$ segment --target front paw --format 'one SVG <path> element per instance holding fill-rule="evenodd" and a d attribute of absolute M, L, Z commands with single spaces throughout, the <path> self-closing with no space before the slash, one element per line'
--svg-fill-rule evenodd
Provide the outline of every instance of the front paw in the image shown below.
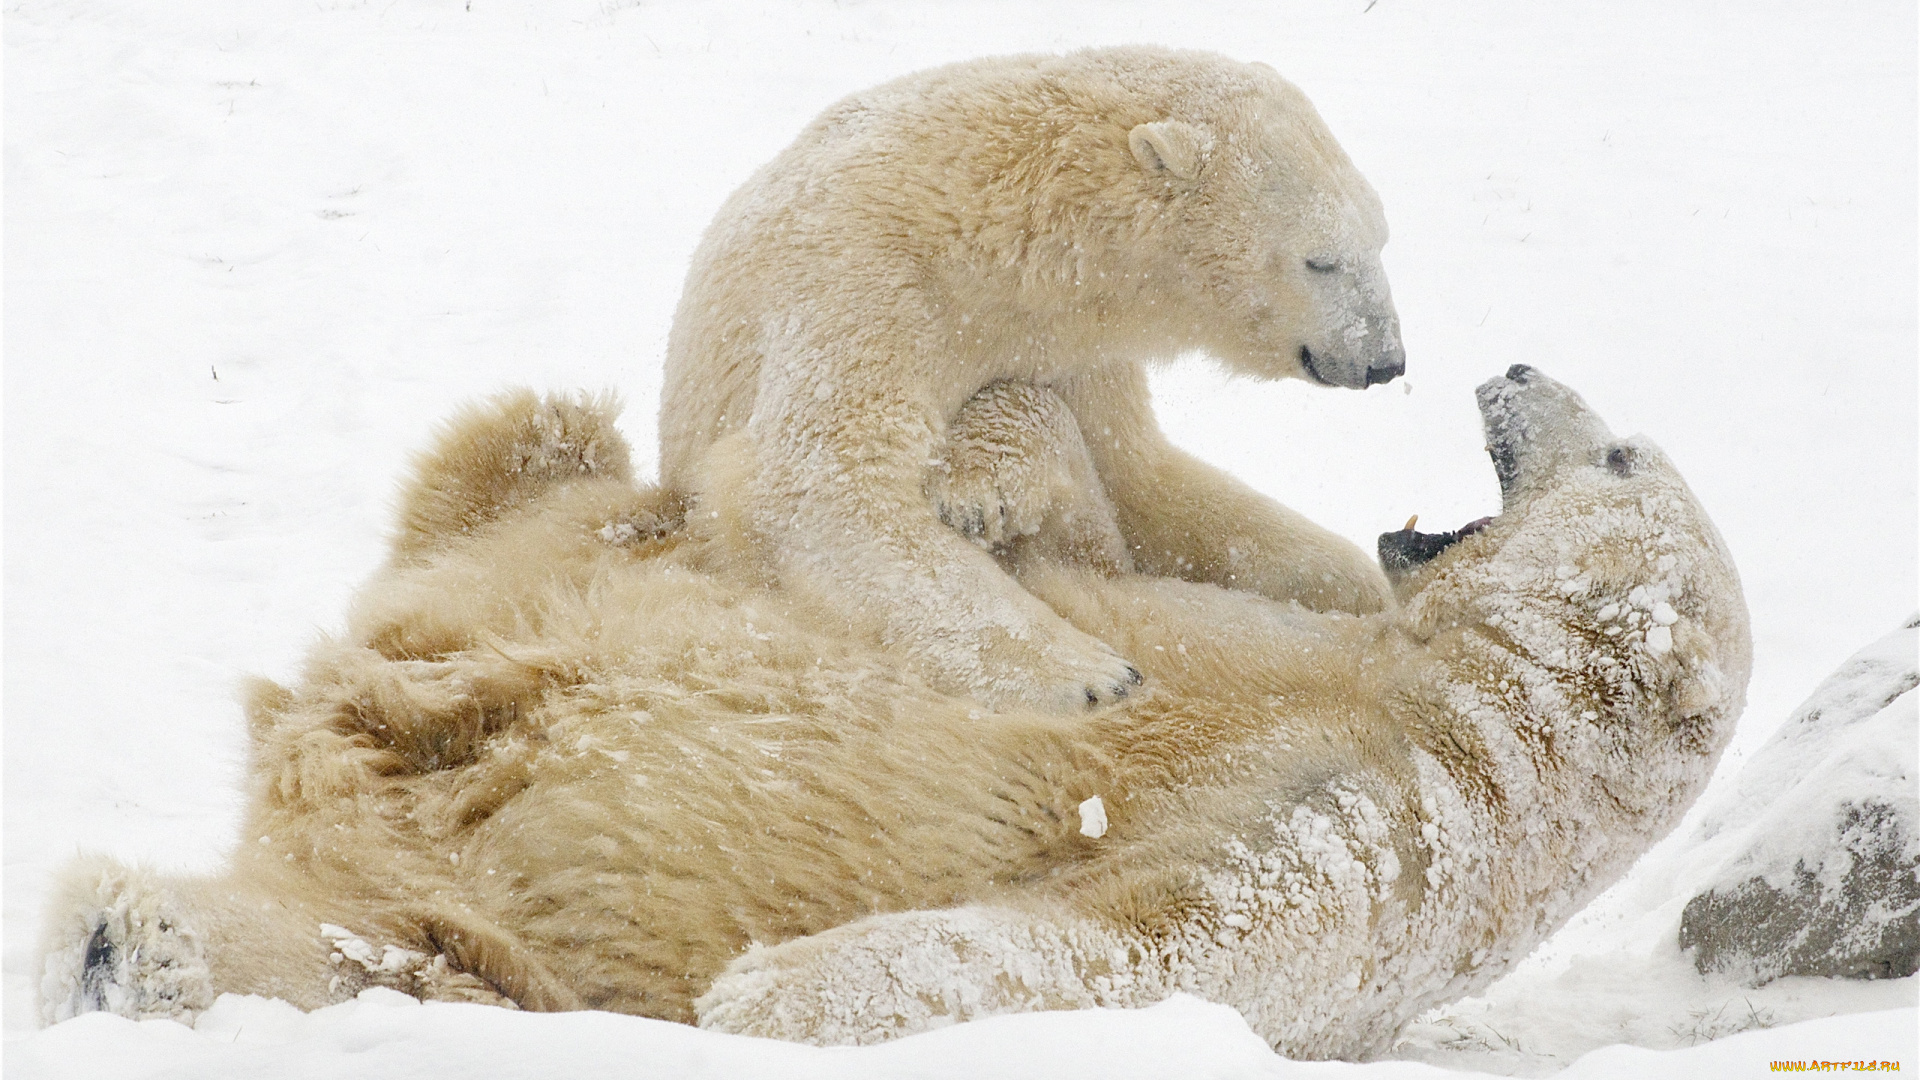
<path fill-rule="evenodd" d="M 1025 638 L 1007 638 L 986 650 L 989 684 L 986 694 L 997 707 L 1015 704 L 1055 712 L 1079 712 L 1117 704 L 1137 692 L 1145 680 L 1137 667 L 1104 642 L 1061 623 L 1055 632 L 1044 636 L 1036 631 Z"/>
<path fill-rule="evenodd" d="M 1064 676 L 1053 681 L 1045 693 L 1059 709 L 1070 710 L 1074 708 L 1095 709 L 1119 703 L 1141 687 L 1145 678 L 1137 667 L 1106 645 L 1095 640 L 1098 651 L 1070 663 Z"/>
<path fill-rule="evenodd" d="M 1000 474 L 1002 470 L 950 459 L 938 465 L 929 478 L 928 493 L 941 521 L 984 548 L 996 548 L 1039 531 L 1051 504 L 1044 485 L 1023 483 Z"/>
<path fill-rule="evenodd" d="M 891 987 L 883 966 L 872 963 L 875 958 L 857 949 L 845 957 L 834 945 L 850 933 L 844 928 L 770 947 L 756 945 L 733 962 L 694 1004 L 698 1026 L 727 1033 L 823 1045 L 861 1045 L 879 1042 L 900 1033 L 901 1027 L 926 1018 L 901 1016 L 900 1003 L 879 1001 Z M 843 1001 L 836 991 L 856 989 Z"/>
<path fill-rule="evenodd" d="M 1129 967 L 1133 955 L 1119 938 L 1091 924 L 1055 922 L 1004 909 L 975 907 L 881 915 L 771 947 L 756 947 L 735 960 L 694 1005 L 700 1027 L 739 1034 L 824 1045 L 868 1045 L 955 1023 L 1004 1013 L 1130 1005 L 1138 984 Z"/>

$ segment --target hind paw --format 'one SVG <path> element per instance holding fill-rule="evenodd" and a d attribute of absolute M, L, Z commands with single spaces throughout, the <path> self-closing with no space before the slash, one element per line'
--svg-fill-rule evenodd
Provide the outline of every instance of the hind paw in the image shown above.
<path fill-rule="evenodd" d="M 43 1017 L 50 1023 L 88 1012 L 103 1011 L 134 1019 L 172 1019 L 189 1022 L 201 1011 L 211 1006 L 216 995 L 201 940 L 182 919 L 178 904 L 161 888 L 146 887 L 130 872 L 115 868 L 101 871 L 90 883 L 90 901 L 71 908 L 54 944 L 46 952 L 41 991 Z"/>

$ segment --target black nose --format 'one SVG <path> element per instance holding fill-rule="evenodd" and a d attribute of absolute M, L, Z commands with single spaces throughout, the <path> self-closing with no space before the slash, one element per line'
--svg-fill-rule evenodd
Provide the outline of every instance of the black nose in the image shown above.
<path fill-rule="evenodd" d="M 1384 364 L 1368 368 L 1366 375 L 1366 386 L 1387 383 L 1405 373 L 1405 359 L 1398 357 Z"/>
<path fill-rule="evenodd" d="M 1509 367 L 1505 375 L 1508 380 L 1519 383 L 1525 383 L 1534 371 L 1530 366 L 1523 364 L 1516 364 Z"/>

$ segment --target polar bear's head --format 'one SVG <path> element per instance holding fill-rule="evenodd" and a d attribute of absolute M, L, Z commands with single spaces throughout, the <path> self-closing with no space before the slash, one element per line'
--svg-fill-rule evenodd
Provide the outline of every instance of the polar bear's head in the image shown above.
<path fill-rule="evenodd" d="M 1592 529 L 1615 530 L 1648 526 L 1653 507 L 1666 517 L 1685 517 L 1683 533 L 1696 539 L 1717 538 L 1675 470 L 1656 447 L 1642 437 L 1617 438 L 1576 392 L 1528 365 L 1515 364 L 1506 373 L 1475 388 L 1489 453 L 1502 494 L 1502 510 L 1498 518 L 1483 518 L 1453 533 L 1421 534 L 1409 528 L 1381 535 L 1379 552 L 1388 575 L 1404 579 L 1462 539 L 1496 525 L 1495 534 L 1562 532 L 1592 539 Z"/>
<path fill-rule="evenodd" d="M 1675 738 L 1700 754 L 1718 751 L 1739 713 L 1751 662 L 1751 642 L 1739 578 L 1724 544 L 1696 498 L 1663 453 L 1643 437 L 1617 438 L 1575 392 L 1529 366 L 1517 365 L 1477 389 L 1488 447 L 1502 491 L 1501 514 L 1455 534 L 1421 535 L 1409 529 L 1381 536 L 1380 556 L 1402 600 L 1404 616 L 1417 637 L 1479 636 L 1472 649 L 1500 659 L 1476 661 L 1488 670 L 1510 670 L 1509 685 L 1525 685 L 1531 708 L 1583 717 L 1607 732 L 1606 739 Z M 1669 779 L 1642 770 L 1607 775 L 1609 794 L 1622 805 L 1663 796 Z"/>
<path fill-rule="evenodd" d="M 1407 529 L 1381 535 L 1380 554 L 1387 573 L 1405 584 L 1446 573 L 1478 572 L 1484 563 L 1501 561 L 1508 593 L 1533 576 L 1559 582 L 1579 577 L 1578 568 L 1599 561 L 1615 562 L 1642 558 L 1657 573 L 1684 562 L 1705 572 L 1732 571 L 1717 533 L 1678 473 L 1659 448 L 1641 436 L 1618 438 L 1576 392 L 1532 367 L 1517 364 L 1475 389 L 1489 453 L 1502 494 L 1501 513 L 1446 534 L 1423 534 Z M 1455 545 L 1471 536 L 1475 542 L 1456 552 Z M 1656 549 L 1675 556 L 1663 561 Z M 1557 585 L 1549 591 L 1572 595 Z"/>
<path fill-rule="evenodd" d="M 1181 278 L 1194 287 L 1199 333 L 1206 347 L 1235 372 L 1263 378 L 1297 377 L 1325 385 L 1359 388 L 1389 381 L 1404 372 L 1404 348 L 1380 253 L 1389 236 L 1380 199 L 1333 138 L 1306 96 L 1264 65 L 1232 65 L 1232 74 L 1182 99 L 1174 115 L 1132 127 L 1127 143 L 1150 188 L 1181 221 Z"/>

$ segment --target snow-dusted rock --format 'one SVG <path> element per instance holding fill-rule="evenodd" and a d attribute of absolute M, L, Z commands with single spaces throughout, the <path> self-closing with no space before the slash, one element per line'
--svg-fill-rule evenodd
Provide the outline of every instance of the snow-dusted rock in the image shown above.
<path fill-rule="evenodd" d="M 1730 974 L 1756 985 L 1786 975 L 1896 978 L 1914 974 L 1920 963 L 1920 800 L 1915 791 L 1916 727 L 1920 725 L 1920 614 L 1903 627 L 1853 656 L 1826 680 L 1742 772 L 1736 792 L 1702 822 L 1703 839 L 1736 828 L 1749 834 L 1709 886 L 1690 899 L 1680 920 L 1679 941 L 1700 972 Z"/>

